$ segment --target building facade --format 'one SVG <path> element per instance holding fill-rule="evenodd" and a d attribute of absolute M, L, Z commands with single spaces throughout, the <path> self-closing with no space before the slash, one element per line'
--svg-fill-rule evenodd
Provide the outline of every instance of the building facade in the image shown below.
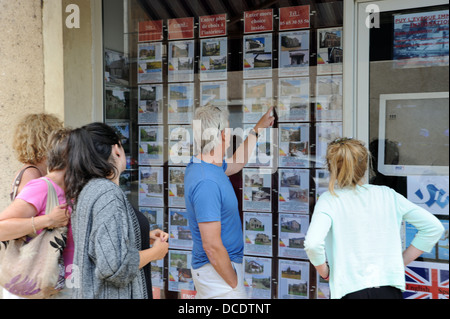
<path fill-rule="evenodd" d="M 448 2 L 439 0 L 386 0 L 382 1 L 336 0 L 201 0 L 195 1 L 173 0 L 34 0 L 24 7 L 17 2 L 0 0 L 0 24 L 6 32 L 1 34 L 0 60 L 2 85 L 0 89 L 0 122 L 5 128 L 0 147 L 0 162 L 6 173 L 1 176 L 0 210 L 8 205 L 9 184 L 19 166 L 11 149 L 13 126 L 24 113 L 43 111 L 56 114 L 71 128 L 95 121 L 103 121 L 117 129 L 128 157 L 128 168 L 121 178 L 121 185 L 132 203 L 148 216 L 152 226 L 161 228 L 171 235 L 169 256 L 152 266 L 154 298 L 179 298 L 196 295 L 190 273 L 190 254 L 192 243 L 185 214 L 183 177 L 186 164 L 193 152 L 191 120 L 196 107 L 209 104 L 229 108 L 234 150 L 270 105 L 275 105 L 275 126 L 261 134 L 254 154 L 242 172 L 231 177 L 239 203 L 244 229 L 246 285 L 251 298 L 283 299 L 290 298 L 308 299 L 327 298 L 329 294 L 327 283 L 321 281 L 307 259 L 303 244 L 315 203 L 327 186 L 327 175 L 324 157 L 327 143 L 341 136 L 357 138 L 365 142 L 373 155 L 366 182 L 390 186 L 436 215 L 446 228 L 446 233 L 431 253 L 425 254 L 406 271 L 408 298 L 448 298 L 448 182 L 449 150 L 448 71 L 449 41 Z M 408 245 L 414 235 L 412 227 L 403 224 L 404 245 Z"/>

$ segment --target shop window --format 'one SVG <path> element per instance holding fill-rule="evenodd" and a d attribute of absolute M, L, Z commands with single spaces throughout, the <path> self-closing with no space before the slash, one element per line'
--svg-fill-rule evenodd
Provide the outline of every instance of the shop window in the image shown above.
<path fill-rule="evenodd" d="M 230 125 L 234 133 L 232 154 L 269 106 L 274 105 L 276 119 L 273 130 L 266 130 L 259 138 L 254 154 L 245 168 L 239 173 L 230 177 L 238 199 L 243 227 L 245 250 L 244 266 L 246 287 L 251 298 L 304 299 L 329 298 L 328 283 L 320 281 L 304 250 L 304 240 L 316 200 L 327 187 L 327 173 L 324 159 L 327 143 L 342 135 L 342 121 L 343 1 L 320 1 L 282 0 L 278 1 L 216 0 L 189 1 L 175 0 L 109 0 L 103 2 L 105 71 L 104 110 L 105 122 L 117 129 L 128 157 L 128 168 L 121 178 L 121 186 L 133 204 L 146 214 L 152 227 L 159 227 L 170 234 L 170 249 L 166 259 L 152 263 L 152 281 L 155 298 L 190 298 L 195 293 L 190 270 L 192 242 L 185 211 L 183 179 L 185 168 L 193 153 L 192 132 L 192 118 L 195 108 L 208 104 L 227 107 L 230 112 Z"/>
<path fill-rule="evenodd" d="M 448 298 L 448 288 L 446 283 L 449 271 L 448 235 L 449 215 L 449 45 L 449 4 L 431 6 L 425 2 L 422 7 L 380 12 L 380 27 L 370 29 L 369 124 L 369 148 L 373 156 L 370 175 L 370 183 L 389 186 L 413 202 L 437 217 L 445 228 L 445 232 L 432 250 L 424 253 L 405 269 L 406 290 L 402 296 L 409 299 L 435 299 Z M 417 231 L 411 224 L 405 223 L 402 227 L 404 249 L 410 245 Z"/>

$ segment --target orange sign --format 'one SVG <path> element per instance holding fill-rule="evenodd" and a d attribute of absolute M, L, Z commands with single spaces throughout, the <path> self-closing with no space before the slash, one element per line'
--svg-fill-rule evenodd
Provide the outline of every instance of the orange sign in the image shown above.
<path fill-rule="evenodd" d="M 169 19 L 168 22 L 168 39 L 170 40 L 183 39 L 189 39 L 194 38 L 194 19 L 193 17 L 189 17 L 187 18 L 183 18 Z"/>
<path fill-rule="evenodd" d="M 244 13 L 244 33 L 253 33 L 262 32 L 273 31 L 273 9 L 263 9 L 265 10 L 248 11 Z"/>
<path fill-rule="evenodd" d="M 163 40 L 163 20 L 158 20 L 156 21 L 145 21 L 139 22 L 139 23 L 138 30 L 139 28 L 138 42 L 155 41 L 159 41 Z"/>
<path fill-rule="evenodd" d="M 153 299 L 161 299 L 161 289 L 157 287 L 152 287 L 152 291 Z"/>
<path fill-rule="evenodd" d="M 219 15 L 201 16 L 199 18 L 199 26 L 200 24 L 199 36 L 200 38 L 205 37 L 219 36 L 223 36 L 227 35 L 226 20 L 226 14 L 217 14 Z"/>
<path fill-rule="evenodd" d="M 305 5 L 303 6 L 299 6 L 280 8 L 279 11 L 279 30 L 290 30 L 295 29 L 310 28 L 310 5 Z"/>
<path fill-rule="evenodd" d="M 195 298 L 197 291 L 193 290 L 189 290 L 181 289 L 181 299 L 195 299 Z"/>

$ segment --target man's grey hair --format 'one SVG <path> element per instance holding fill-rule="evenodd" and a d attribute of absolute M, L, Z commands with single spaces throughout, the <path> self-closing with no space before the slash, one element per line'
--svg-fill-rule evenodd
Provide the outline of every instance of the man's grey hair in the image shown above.
<path fill-rule="evenodd" d="M 221 143 L 221 132 L 227 127 L 229 119 L 229 112 L 227 106 L 218 106 L 204 105 L 206 106 L 199 107 L 195 110 L 193 122 L 193 132 L 195 145 L 194 154 L 201 154 L 199 153 L 207 154 L 211 152 L 215 147 Z"/>

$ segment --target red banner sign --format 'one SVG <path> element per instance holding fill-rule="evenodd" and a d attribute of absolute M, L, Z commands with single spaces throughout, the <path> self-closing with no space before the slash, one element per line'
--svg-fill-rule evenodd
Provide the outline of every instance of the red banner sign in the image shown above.
<path fill-rule="evenodd" d="M 195 298 L 197 291 L 193 290 L 189 290 L 181 289 L 181 299 L 195 299 Z"/>
<path fill-rule="evenodd" d="M 200 24 L 199 36 L 200 38 L 207 37 L 219 36 L 223 36 L 227 35 L 226 18 L 226 14 L 217 14 L 219 15 L 201 16 L 199 18 L 199 26 Z"/>
<path fill-rule="evenodd" d="M 295 29 L 310 28 L 310 5 L 305 5 L 303 6 L 299 6 L 280 8 L 279 11 L 279 30 L 290 30 Z"/>
<path fill-rule="evenodd" d="M 189 39 L 194 38 L 194 19 L 193 17 L 189 17 L 187 18 L 183 18 L 169 19 L 168 22 L 168 39 L 170 40 L 183 39 Z"/>
<path fill-rule="evenodd" d="M 139 22 L 139 23 L 138 30 L 139 28 L 138 42 L 155 41 L 159 41 L 163 40 L 163 20 L 158 20 L 156 21 L 145 21 Z"/>
<path fill-rule="evenodd" d="M 161 289 L 157 287 L 153 287 L 152 285 L 152 291 L 153 299 L 161 299 Z"/>
<path fill-rule="evenodd" d="M 244 33 L 253 33 L 262 32 L 273 31 L 273 9 L 267 9 L 263 10 L 250 11 L 244 12 Z"/>

